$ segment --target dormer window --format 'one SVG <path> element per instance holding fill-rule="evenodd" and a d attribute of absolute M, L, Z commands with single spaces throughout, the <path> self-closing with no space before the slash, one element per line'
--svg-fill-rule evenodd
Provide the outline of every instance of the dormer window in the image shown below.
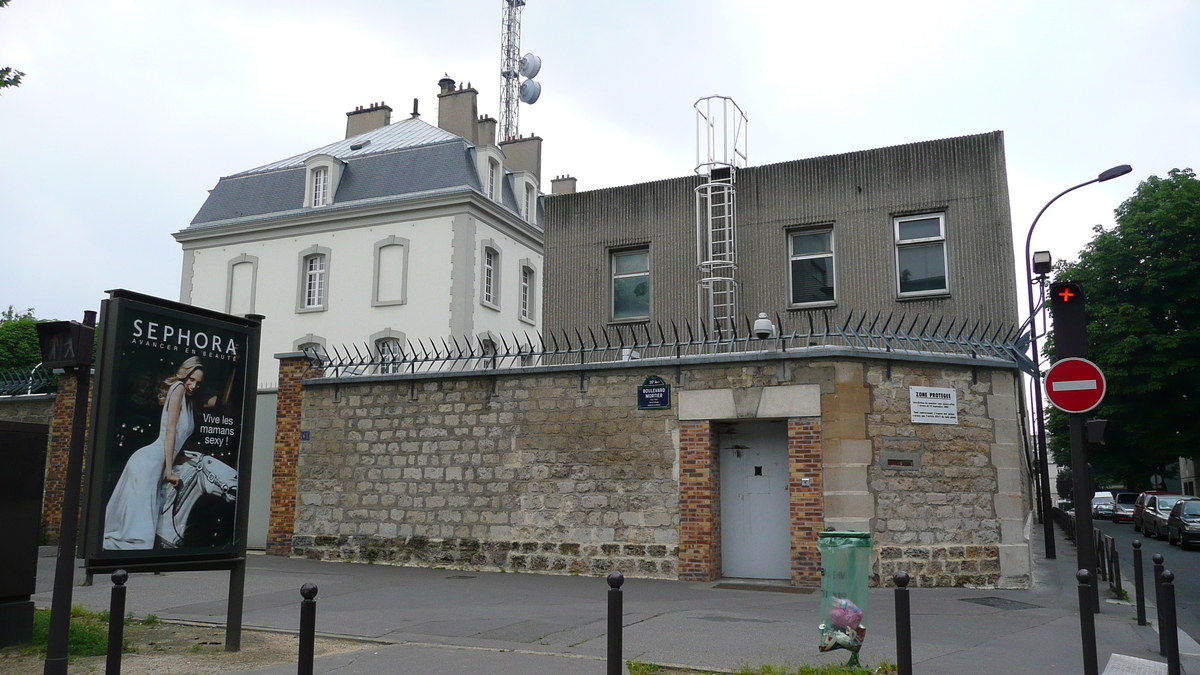
<path fill-rule="evenodd" d="M 328 176 L 329 172 L 328 167 L 323 166 L 314 169 L 312 176 L 313 180 L 312 207 L 318 207 L 325 206 L 328 202 Z"/>
<path fill-rule="evenodd" d="M 306 176 L 304 200 L 303 207 L 308 208 L 318 208 L 331 205 L 335 202 L 338 186 L 344 163 L 331 155 L 319 154 L 305 159 Z"/>
<path fill-rule="evenodd" d="M 500 184 L 500 166 L 498 162 L 494 160 L 489 160 L 488 183 L 488 196 L 492 199 L 498 201 L 500 200 L 499 188 Z"/>

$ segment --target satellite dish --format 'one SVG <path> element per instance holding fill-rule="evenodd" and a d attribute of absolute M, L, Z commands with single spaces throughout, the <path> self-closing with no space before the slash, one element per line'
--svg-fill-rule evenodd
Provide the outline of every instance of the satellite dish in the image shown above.
<path fill-rule="evenodd" d="M 539 56 L 529 53 L 522 58 L 519 63 L 519 71 L 522 76 L 528 78 L 534 78 L 540 71 L 542 62 Z"/>
<path fill-rule="evenodd" d="M 520 84 L 519 96 L 522 103 L 529 104 L 534 104 L 538 99 L 541 92 L 541 87 L 540 83 L 534 80 L 526 80 Z"/>

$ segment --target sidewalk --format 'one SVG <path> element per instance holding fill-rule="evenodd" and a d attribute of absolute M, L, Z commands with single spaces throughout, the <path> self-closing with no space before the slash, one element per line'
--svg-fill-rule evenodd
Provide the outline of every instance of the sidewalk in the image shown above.
<path fill-rule="evenodd" d="M 308 581 L 319 585 L 317 627 L 319 633 L 371 639 L 364 650 L 318 659 L 317 673 L 424 675 L 467 673 L 550 675 L 604 673 L 607 584 L 603 578 L 460 571 L 312 561 L 253 555 L 248 560 L 244 626 L 296 631 L 299 623 L 299 587 Z M 921 674 L 1010 673 L 1015 669 L 1043 673 L 1082 673 L 1074 547 L 1059 537 L 1057 561 L 1038 559 L 1033 590 L 910 589 L 915 670 Z M 820 653 L 816 650 L 819 595 L 715 588 L 713 584 L 633 579 L 625 582 L 625 658 L 727 671 L 743 665 L 846 662 L 847 652 Z M 140 618 L 152 612 L 165 619 L 224 623 L 227 572 L 177 572 L 162 575 L 136 574 L 128 582 L 127 608 Z M 1136 626 L 1134 606 L 1103 600 L 1096 624 L 1101 673 L 1166 673 L 1165 660 L 1157 654 L 1158 637 L 1152 628 Z M 869 631 L 862 654 L 863 663 L 895 662 L 894 590 L 874 589 L 867 609 Z M 96 609 L 107 608 L 111 584 L 106 577 L 97 577 L 94 587 L 75 587 L 74 602 Z M 54 559 L 42 558 L 35 601 L 42 607 L 50 604 Z M 1199 654 L 1184 657 L 1184 673 L 1200 674 Z M 295 673 L 294 663 L 251 672 L 276 674 Z M 1200 646 L 1181 633 L 1182 652 L 1200 652 Z"/>

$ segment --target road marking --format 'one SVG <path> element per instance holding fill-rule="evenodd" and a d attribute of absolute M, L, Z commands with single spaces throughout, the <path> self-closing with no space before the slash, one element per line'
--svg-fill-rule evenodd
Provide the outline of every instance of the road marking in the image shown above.
<path fill-rule="evenodd" d="M 1066 391 L 1093 390 L 1098 388 L 1098 381 L 1093 379 L 1091 380 L 1059 381 L 1050 383 L 1052 391 Z"/>

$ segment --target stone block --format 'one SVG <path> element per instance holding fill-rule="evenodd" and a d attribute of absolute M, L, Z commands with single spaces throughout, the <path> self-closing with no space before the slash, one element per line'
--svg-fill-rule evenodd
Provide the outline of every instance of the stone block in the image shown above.
<path fill-rule="evenodd" d="M 1024 506 L 1021 494 L 1005 493 L 994 495 L 995 509 L 996 516 L 1001 519 L 1014 520 L 1023 523 L 1027 514 L 1027 510 Z"/>
<path fill-rule="evenodd" d="M 1020 451 L 1019 445 L 1015 443 L 1010 444 L 992 443 L 989 447 L 993 465 L 999 469 L 1020 469 L 1023 462 Z"/>
<path fill-rule="evenodd" d="M 867 465 L 872 463 L 874 454 L 871 440 L 865 439 L 844 439 L 829 439 L 824 442 L 824 459 L 826 466 L 833 464 L 856 464 Z"/>
<path fill-rule="evenodd" d="M 1017 417 L 1017 400 L 1015 396 L 1009 395 L 988 395 L 986 398 L 988 416 L 994 420 L 1015 420 Z"/>
<path fill-rule="evenodd" d="M 764 387 L 757 408 L 757 417 L 765 418 L 817 417 L 821 415 L 822 398 L 819 385 L 805 384 L 784 386 Z"/>
<path fill-rule="evenodd" d="M 1022 478 L 1022 470 L 1015 468 L 996 468 L 997 491 L 1000 493 L 1012 493 L 1021 494 L 1025 488 L 1025 484 Z"/>
<path fill-rule="evenodd" d="M 822 430 L 824 438 L 851 439 L 866 439 L 866 415 L 862 413 L 849 413 L 825 412 L 822 417 Z M 822 397 L 824 402 L 828 397 Z"/>
<path fill-rule="evenodd" d="M 835 494 L 825 493 L 824 498 L 824 515 L 828 518 L 855 518 L 863 520 L 875 517 L 874 500 L 870 493 Z"/>
<path fill-rule="evenodd" d="M 824 488 L 831 492 L 861 492 L 866 493 L 868 489 L 868 471 L 866 466 L 835 466 L 824 468 L 822 478 Z"/>
<path fill-rule="evenodd" d="M 732 389 L 712 389 L 708 390 L 686 390 L 678 392 L 679 405 L 678 410 L 678 419 L 686 420 L 737 419 L 736 408 Z"/>
<path fill-rule="evenodd" d="M 1017 587 L 1028 588 L 1028 580 L 1032 572 L 1031 548 L 1027 545 L 1021 544 L 1015 544 L 1007 545 L 1003 544 L 998 547 L 1001 579 L 1008 579 L 1009 583 L 1018 584 L 1024 579 L 1024 584 Z"/>

